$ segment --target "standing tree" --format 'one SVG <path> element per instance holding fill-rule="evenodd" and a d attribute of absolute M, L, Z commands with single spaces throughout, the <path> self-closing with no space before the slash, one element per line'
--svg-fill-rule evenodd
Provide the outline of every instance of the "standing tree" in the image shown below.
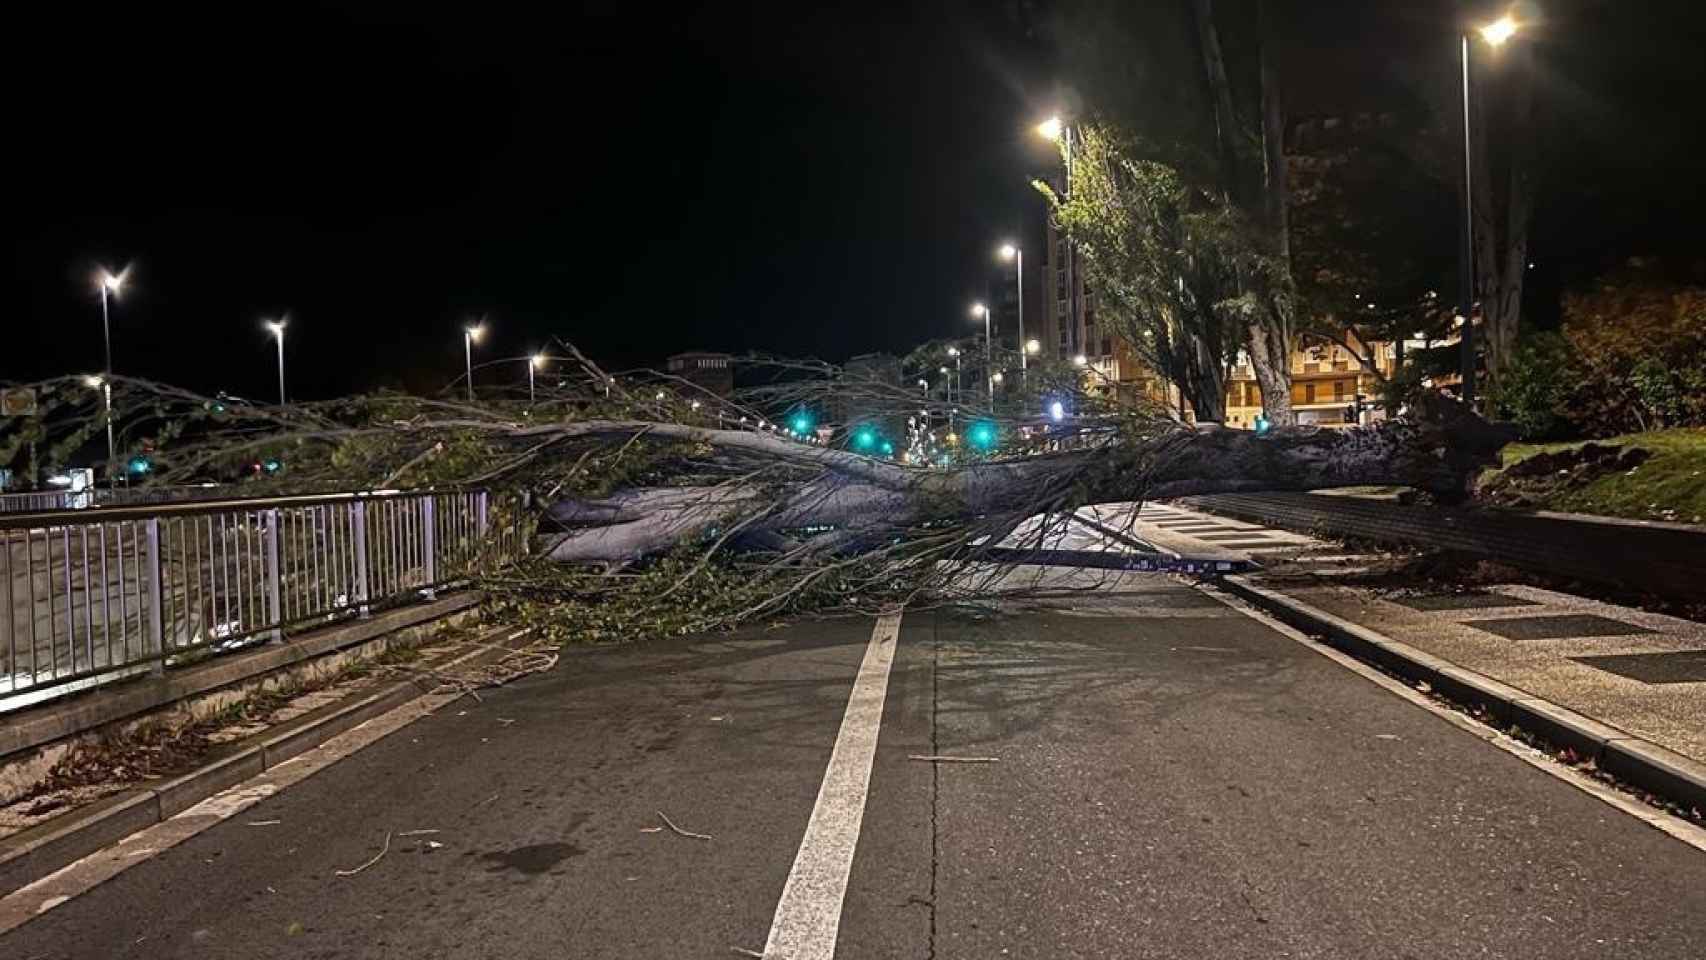
<path fill-rule="evenodd" d="M 1221 12 L 1211 0 L 1181 0 L 1176 4 L 1139 5 L 1101 0 L 1083 0 L 1061 10 L 1054 32 L 1082 103 L 1076 126 L 1098 128 L 1136 150 L 1129 158 L 1162 165 L 1220 208 L 1214 223 L 1223 235 L 1214 245 L 1232 282 L 1213 302 L 1218 313 L 1238 323 L 1237 345 L 1246 351 L 1259 384 L 1268 417 L 1277 424 L 1291 424 L 1290 355 L 1296 339 L 1296 291 L 1291 277 L 1287 175 L 1283 143 L 1284 119 L 1265 0 L 1238 0 Z M 1091 263 L 1100 290 L 1121 282 Z M 1210 408 L 1224 409 L 1224 399 Z"/>

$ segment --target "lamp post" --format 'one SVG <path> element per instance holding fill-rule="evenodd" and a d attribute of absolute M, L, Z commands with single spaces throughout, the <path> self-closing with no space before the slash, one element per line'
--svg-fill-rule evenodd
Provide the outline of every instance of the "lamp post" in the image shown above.
<path fill-rule="evenodd" d="M 971 314 L 975 317 L 981 317 L 985 323 L 985 357 L 986 391 L 991 408 L 993 408 L 994 386 L 991 377 L 993 373 L 992 342 L 992 319 L 993 311 L 982 303 L 974 303 L 971 308 Z"/>
<path fill-rule="evenodd" d="M 541 352 L 529 357 L 528 364 L 529 402 L 531 406 L 535 401 L 535 372 L 538 368 L 542 367 L 548 358 L 544 353 Z"/>
<path fill-rule="evenodd" d="M 1463 122 L 1463 173 L 1462 208 L 1459 254 L 1459 314 L 1462 322 L 1460 340 L 1461 358 L 1462 400 L 1472 410 L 1475 405 L 1477 364 L 1472 317 L 1474 281 L 1473 224 L 1473 162 L 1471 108 L 1470 35 L 1466 32 L 1460 36 Z M 1492 49 L 1499 49 L 1516 34 L 1522 25 L 1509 14 L 1475 30 Z"/>
<path fill-rule="evenodd" d="M 263 321 L 265 326 L 275 338 L 277 343 L 277 362 L 279 397 L 279 402 L 282 407 L 286 404 L 286 387 L 284 359 L 284 341 L 287 316 L 277 321 Z"/>
<path fill-rule="evenodd" d="M 114 468 L 116 461 L 111 384 L 113 369 L 110 333 L 109 294 L 114 300 L 118 296 L 129 268 L 116 275 L 102 269 L 97 278 L 100 291 L 103 321 L 104 351 L 105 362 L 104 375 L 101 379 L 108 451 L 107 476 L 109 487 L 116 487 Z"/>
<path fill-rule="evenodd" d="M 1028 368 L 1028 346 L 1025 336 L 1023 282 L 1023 263 L 1022 250 L 1010 242 L 1000 249 L 1000 255 L 1005 260 L 1012 260 L 1015 264 L 1016 288 L 1018 305 L 1017 310 L 1017 342 L 1021 347 L 1021 371 Z"/>
<path fill-rule="evenodd" d="M 481 322 L 464 327 L 465 353 L 465 369 L 468 399 L 472 402 L 475 398 L 474 386 L 472 379 L 471 351 L 473 343 L 479 340 L 484 332 L 484 324 Z"/>
<path fill-rule="evenodd" d="M 1072 128 L 1056 114 L 1035 126 L 1036 132 L 1045 139 L 1060 146 L 1063 156 L 1066 177 L 1062 193 L 1063 200 L 1070 200 L 1073 165 L 1073 141 Z M 1069 345 L 1075 352 L 1078 348 L 1078 299 L 1075 281 L 1075 251 L 1071 239 L 1064 241 L 1068 313 Z"/>

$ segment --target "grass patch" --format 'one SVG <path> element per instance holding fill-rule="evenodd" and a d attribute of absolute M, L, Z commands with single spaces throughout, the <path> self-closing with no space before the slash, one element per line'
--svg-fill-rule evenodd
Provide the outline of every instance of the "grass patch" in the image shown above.
<path fill-rule="evenodd" d="M 1651 458 L 1630 471 L 1615 471 L 1580 484 L 1558 485 L 1548 489 L 1536 489 L 1536 508 L 1634 519 L 1706 523 L 1706 428 L 1683 428 L 1620 436 L 1596 442 L 1605 445 L 1643 448 L 1652 454 Z M 1506 468 L 1536 455 L 1582 447 L 1579 443 L 1513 444 L 1502 450 L 1503 466 L 1482 476 L 1483 485 L 1498 476 Z"/>

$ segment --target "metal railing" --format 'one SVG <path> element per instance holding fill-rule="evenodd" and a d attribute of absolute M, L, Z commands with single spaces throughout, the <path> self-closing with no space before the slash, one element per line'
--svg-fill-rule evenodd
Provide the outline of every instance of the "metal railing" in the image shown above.
<path fill-rule="evenodd" d="M 515 522 L 493 522 L 493 509 L 512 504 L 482 489 L 341 495 L 103 508 L 0 516 L 0 712 L 142 672 L 157 672 L 204 655 L 281 637 L 284 631 L 431 597 L 436 590 L 467 579 L 480 564 L 511 560 L 525 546 Z"/>
<path fill-rule="evenodd" d="M 74 491 L 69 489 L 0 493 L 0 514 L 80 509 L 105 506 L 151 503 L 166 503 L 231 499 L 233 495 L 231 488 L 209 484 L 196 485 L 117 487 L 91 487 Z"/>

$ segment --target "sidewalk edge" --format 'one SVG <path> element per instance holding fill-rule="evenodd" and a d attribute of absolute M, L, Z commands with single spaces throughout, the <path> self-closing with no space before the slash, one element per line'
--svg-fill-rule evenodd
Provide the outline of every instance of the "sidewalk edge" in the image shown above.
<path fill-rule="evenodd" d="M 243 748 L 179 776 L 107 798 L 83 810 L 66 815 L 64 823 L 51 821 L 0 840 L 0 896 L 8 895 L 131 834 L 165 820 L 200 801 L 315 748 L 338 735 L 429 693 L 412 678 L 342 704 L 315 720 L 298 727 L 261 734 Z M 502 656 L 502 650 L 484 649 L 460 659 L 475 662 Z"/>

